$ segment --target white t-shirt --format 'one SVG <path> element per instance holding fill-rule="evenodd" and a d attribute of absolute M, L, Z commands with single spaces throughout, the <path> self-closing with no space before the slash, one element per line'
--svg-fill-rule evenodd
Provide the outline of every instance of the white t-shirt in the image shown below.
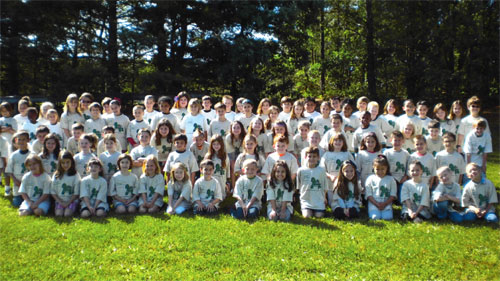
<path fill-rule="evenodd" d="M 463 207 L 468 207 L 473 206 L 477 208 L 486 208 L 488 204 L 493 203 L 498 203 L 497 193 L 493 184 L 489 179 L 483 179 L 480 183 L 476 183 L 471 180 L 464 188 L 461 200 Z M 488 211 L 495 211 L 495 207 L 494 206 Z"/>
<path fill-rule="evenodd" d="M 106 120 L 106 124 L 110 126 L 113 126 L 115 130 L 115 135 L 116 139 L 120 142 L 122 149 L 127 149 L 128 145 L 128 143 L 126 139 L 126 133 L 130 122 L 129 118 L 126 115 L 122 114 L 118 116 L 114 115 L 105 119 Z"/>
<path fill-rule="evenodd" d="M 485 153 L 489 153 L 493 152 L 492 147 L 492 140 L 491 136 L 488 132 L 484 132 L 479 138 L 474 131 L 471 131 L 467 136 L 464 143 L 463 152 L 467 154 L 471 154 L 471 162 L 477 164 L 482 167 L 482 166 L 487 163 L 483 163 L 483 156 Z"/>
<path fill-rule="evenodd" d="M 155 205 L 160 207 L 163 206 L 163 197 L 165 189 L 165 182 L 163 174 L 159 173 L 152 177 L 145 175 L 147 174 L 142 174 L 139 180 L 139 188 L 138 193 L 140 194 L 145 193 L 147 202 L 151 202 L 156 192 L 160 195 L 155 202 Z M 139 198 L 139 205 L 142 205 L 144 203 L 141 195 Z"/>
<path fill-rule="evenodd" d="M 133 160 L 137 160 L 141 158 L 145 158 L 150 155 L 154 155 L 157 159 L 158 155 L 157 149 L 149 145 L 145 146 L 140 145 L 134 148 L 133 148 L 130 154 Z M 139 179 L 142 174 L 142 166 L 140 167 L 133 167 L 132 169 L 132 173 L 134 173 Z"/>
<path fill-rule="evenodd" d="M 131 138 L 138 144 L 139 144 L 138 135 L 139 130 L 146 128 L 146 129 L 150 129 L 148 124 L 145 120 L 141 121 L 140 122 L 134 119 L 135 120 L 131 120 L 128 127 L 127 128 L 126 138 Z"/>
<path fill-rule="evenodd" d="M 397 199 L 397 185 L 395 180 L 392 176 L 388 175 L 382 178 L 381 178 L 376 175 L 372 175 L 367 178 L 365 185 L 365 198 L 367 199 L 371 196 L 376 201 L 381 203 L 387 201 L 391 196 Z M 375 205 L 369 203 L 369 210 L 378 210 Z M 384 210 L 391 210 L 392 208 L 391 204 L 388 204 Z"/>
<path fill-rule="evenodd" d="M 171 170 L 174 164 L 178 162 L 185 164 L 188 169 L 188 174 L 190 175 L 192 173 L 199 171 L 199 168 L 195 158 L 192 152 L 188 150 L 187 150 L 183 152 L 172 151 L 169 155 L 167 159 L 167 161 L 164 167 L 164 172 L 166 172 L 170 173 Z"/>
<path fill-rule="evenodd" d="M 193 189 L 192 196 L 192 200 L 196 209 L 197 205 L 196 201 L 201 200 L 202 204 L 206 206 L 211 202 L 216 199 L 223 200 L 222 194 L 222 190 L 221 186 L 217 180 L 213 178 L 210 180 L 205 180 L 203 176 L 195 182 Z M 219 202 L 215 205 L 218 209 Z"/>
<path fill-rule="evenodd" d="M 424 206 L 428 208 L 430 205 L 429 188 L 427 183 L 422 180 L 420 183 L 415 183 L 413 179 L 404 182 L 402 186 L 401 195 L 402 209 L 402 213 L 407 213 L 408 209 L 405 203 L 406 200 L 410 200 L 413 211 L 415 211 L 420 205 Z"/>
<path fill-rule="evenodd" d="M 50 190 L 51 182 L 50 177 L 45 173 L 40 174 L 42 175 L 36 176 L 31 173 L 33 172 L 29 172 L 23 176 L 19 190 L 19 193 L 25 193 L 31 201 L 37 202 L 43 194 L 50 194 Z"/>
<path fill-rule="evenodd" d="M 389 149 L 385 149 L 383 153 L 387 158 L 389 162 L 390 168 L 390 172 L 396 181 L 401 182 L 402 178 L 405 176 L 410 155 L 406 150 L 402 149 L 399 151 L 395 151 L 393 147 Z"/>
<path fill-rule="evenodd" d="M 261 209 L 261 198 L 263 194 L 264 189 L 263 185 L 263 181 L 260 177 L 256 176 L 251 179 L 245 175 L 241 175 L 235 183 L 235 187 L 233 195 L 236 199 L 237 195 L 242 200 L 245 205 L 249 203 L 254 196 L 256 199 L 252 205 L 252 207 L 257 207 L 255 208 Z M 236 201 L 235 205 L 237 209 L 238 208 L 242 207 L 238 201 Z"/>
<path fill-rule="evenodd" d="M 292 154 L 287 152 L 282 156 L 281 156 L 276 152 L 270 154 L 266 160 L 262 169 L 261 172 L 266 175 L 270 175 L 273 167 L 275 163 L 279 160 L 281 160 L 285 161 L 289 168 L 292 175 L 297 173 L 298 169 L 298 165 L 297 160 Z"/>
<path fill-rule="evenodd" d="M 78 152 L 74 157 L 75 162 L 76 166 L 76 169 L 78 173 L 82 178 L 88 175 L 87 166 L 88 163 L 91 159 L 96 157 L 96 155 L 92 153 L 85 154 L 82 152 Z"/>
<path fill-rule="evenodd" d="M 8 159 L 7 164 L 5 171 L 5 173 L 8 173 L 13 174 L 16 179 L 21 180 L 22 180 L 24 174 L 28 172 L 28 170 L 26 166 L 25 165 L 25 161 L 28 156 L 32 154 L 33 153 L 29 150 L 23 153 L 18 149 L 10 155 Z M 17 196 L 19 195 L 18 190 L 19 186 L 15 185 L 15 183 L 13 183 L 13 196 Z"/>
<path fill-rule="evenodd" d="M 301 209 L 325 210 L 325 194 L 328 188 L 328 184 L 324 167 L 316 166 L 318 167 L 312 168 L 302 167 L 298 169 L 296 181 L 297 188 L 300 193 L 300 199 Z"/>
<path fill-rule="evenodd" d="M 347 198 L 344 199 L 340 197 L 340 196 L 337 189 L 331 190 L 328 192 L 329 202 L 331 209 L 334 210 L 337 208 L 354 208 L 358 210 L 359 212 L 359 208 L 361 205 L 361 191 L 359 191 L 359 197 L 357 198 L 354 196 L 355 190 L 354 184 L 351 182 L 349 182 L 348 185 L 349 192 L 348 193 Z M 337 179 L 334 183 L 334 187 L 337 183 Z M 358 188 L 360 188 L 359 182 L 358 184 Z"/>
<path fill-rule="evenodd" d="M 91 118 L 91 119 L 86 120 L 85 125 L 85 133 L 93 133 L 97 136 L 99 140 L 102 138 L 102 132 L 101 134 L 102 129 L 106 126 L 106 124 L 105 120 L 101 118 L 95 119 L 95 120 Z"/>
<path fill-rule="evenodd" d="M 464 158 L 461 154 L 456 151 L 449 153 L 445 150 L 441 150 L 443 151 L 438 152 L 435 158 L 436 160 L 436 167 L 439 168 L 443 166 L 449 167 L 453 174 L 453 182 L 458 183 L 459 178 L 461 174 L 465 174 L 465 170 L 466 164 Z"/>
<path fill-rule="evenodd" d="M 112 154 L 107 151 L 100 154 L 99 157 L 103 165 L 103 170 L 104 178 L 109 182 L 111 178 L 118 170 L 117 162 L 118 158 L 121 154 L 120 152 L 116 151 Z"/>
<path fill-rule="evenodd" d="M 80 186 L 80 198 L 88 197 L 89 203 L 93 206 L 95 206 L 95 202 L 98 200 L 103 203 L 107 203 L 107 197 L 108 185 L 106 181 L 103 177 L 99 177 L 95 180 L 90 174 L 82 179 Z M 88 207 L 83 199 L 81 201 L 82 208 Z"/>
<path fill-rule="evenodd" d="M 65 174 L 60 178 L 58 178 L 54 175 L 52 178 L 51 190 L 51 194 L 58 196 L 62 201 L 68 202 L 73 195 L 80 195 L 80 189 L 81 177 L 77 172 L 75 175 L 69 176 Z"/>
<path fill-rule="evenodd" d="M 123 175 L 121 171 L 117 171 L 112 177 L 110 181 L 109 187 L 110 191 L 110 196 L 117 196 L 123 199 L 127 200 L 131 199 L 134 195 L 138 194 L 139 188 L 139 181 L 136 175 L 130 172 L 128 175 Z"/>
<path fill-rule="evenodd" d="M 432 177 L 436 176 L 436 162 L 434 158 L 430 152 L 429 154 L 429 152 L 424 155 L 419 155 L 418 151 L 414 153 L 410 155 L 410 157 L 408 161 L 409 164 L 416 160 L 420 161 L 423 166 L 422 181 L 423 182 L 427 184 L 429 184 Z M 409 169 L 407 172 L 409 176 Z"/>
<path fill-rule="evenodd" d="M 153 133 L 152 139 L 151 137 L 150 145 L 156 149 L 158 153 L 158 161 L 163 162 L 167 160 L 169 154 L 172 150 L 173 146 L 172 143 L 168 142 L 167 138 L 165 137 L 160 139 L 160 145 L 157 145 L 156 142 L 157 135 Z"/>
<path fill-rule="evenodd" d="M 287 201 L 286 206 L 287 210 L 292 214 L 293 214 L 293 205 L 292 207 L 291 203 L 293 200 L 293 189 L 292 187 L 292 191 L 287 191 L 289 190 L 284 188 L 283 182 L 280 183 L 277 183 L 275 187 L 274 188 L 270 185 L 272 184 L 267 184 L 266 195 L 267 195 L 268 207 L 267 205 L 268 210 L 272 209 L 272 205 L 270 201 L 275 200 L 276 206 L 276 212 L 280 214 L 282 203 Z"/>
<path fill-rule="evenodd" d="M 183 200 L 181 204 L 184 208 L 188 208 L 191 207 L 191 194 L 192 188 L 191 183 L 188 179 L 184 182 L 174 182 L 172 178 L 168 183 L 167 186 L 167 191 L 169 203 L 170 201 L 173 207 L 174 206 L 179 198 L 182 196 Z"/>

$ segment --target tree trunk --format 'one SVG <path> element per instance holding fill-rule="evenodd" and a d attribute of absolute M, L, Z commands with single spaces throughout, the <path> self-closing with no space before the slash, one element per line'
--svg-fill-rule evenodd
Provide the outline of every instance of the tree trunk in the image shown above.
<path fill-rule="evenodd" d="M 324 99 L 325 91 L 325 41 L 325 31 L 324 24 L 325 26 L 324 19 L 324 3 L 323 1 L 323 5 L 321 8 L 320 28 L 321 44 L 320 56 L 321 62 L 321 79 L 320 83 L 321 89 L 321 94 Z"/>
<path fill-rule="evenodd" d="M 375 64 L 374 41 L 373 35 L 374 33 L 373 21 L 372 6 L 372 0 L 366 0 L 367 26 L 367 36 L 366 40 L 367 54 L 367 72 L 368 90 L 368 94 L 371 99 L 377 99 L 376 90 Z"/>

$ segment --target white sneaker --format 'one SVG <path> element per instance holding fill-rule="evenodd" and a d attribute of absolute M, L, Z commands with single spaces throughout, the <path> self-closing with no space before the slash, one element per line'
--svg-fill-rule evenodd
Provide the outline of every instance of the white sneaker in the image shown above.
<path fill-rule="evenodd" d="M 5 189 L 5 191 L 4 196 L 7 197 L 11 195 L 11 190 L 10 186 L 6 186 Z"/>

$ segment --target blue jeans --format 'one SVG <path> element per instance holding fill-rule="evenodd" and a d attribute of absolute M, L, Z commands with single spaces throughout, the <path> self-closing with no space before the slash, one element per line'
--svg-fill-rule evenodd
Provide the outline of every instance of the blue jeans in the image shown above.
<path fill-rule="evenodd" d="M 23 199 L 21 195 L 17 195 L 19 196 L 13 196 L 12 205 L 15 207 L 20 207 L 20 206 L 24 200 Z"/>
<path fill-rule="evenodd" d="M 485 214 L 484 219 L 488 222 L 496 223 L 498 222 L 498 218 L 494 212 L 492 211 L 489 212 Z M 467 211 L 463 216 L 463 220 L 466 221 L 474 221 L 478 219 L 477 215 L 473 212 L 471 211 Z"/>
<path fill-rule="evenodd" d="M 447 199 L 446 201 L 444 201 L 434 202 L 433 205 L 434 211 L 438 219 L 446 219 L 448 216 L 453 222 L 457 223 L 461 223 L 464 220 L 463 215 L 457 212 L 450 212 L 448 209 L 448 205 L 449 203 Z"/>
<path fill-rule="evenodd" d="M 234 210 L 231 210 L 231 216 L 237 219 L 244 219 L 243 208 L 239 207 Z M 256 218 L 259 214 L 259 209 L 255 207 L 250 207 L 248 210 L 246 218 L 251 219 Z"/>
<path fill-rule="evenodd" d="M 376 220 L 380 219 L 387 220 L 392 220 L 393 218 L 393 212 L 392 208 L 387 209 L 383 210 L 380 210 L 374 206 L 370 201 L 368 204 L 368 215 L 370 219 Z"/>

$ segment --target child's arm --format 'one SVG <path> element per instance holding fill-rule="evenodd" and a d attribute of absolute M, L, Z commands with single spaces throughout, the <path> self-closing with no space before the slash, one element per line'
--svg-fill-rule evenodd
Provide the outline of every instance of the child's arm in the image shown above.
<path fill-rule="evenodd" d="M 483 161 L 482 169 L 485 174 L 486 172 L 487 164 L 486 166 L 487 160 L 487 153 L 483 153 L 482 159 Z"/>
<path fill-rule="evenodd" d="M 15 186 L 19 186 L 21 185 L 21 181 L 17 179 L 14 175 L 14 173 L 6 173 L 13 179 L 14 183 Z"/>
<path fill-rule="evenodd" d="M 65 208 L 70 204 L 66 202 L 65 202 L 61 199 L 56 194 L 52 194 L 52 196 L 56 202 L 60 204 L 60 205 Z"/>
<path fill-rule="evenodd" d="M 414 218 L 415 217 L 423 210 L 425 206 L 423 205 L 419 205 L 417 210 L 414 214 Z"/>
<path fill-rule="evenodd" d="M 243 213 L 245 217 L 246 217 L 248 209 L 247 210 L 247 206 L 243 201 L 240 196 L 237 195 L 233 193 L 233 197 L 236 199 L 243 210 Z"/>
<path fill-rule="evenodd" d="M 479 213 L 478 216 L 480 217 L 484 217 L 486 215 L 487 211 L 491 209 L 492 207 L 493 209 L 493 203 L 489 203 L 484 209 L 479 209 Z"/>
<path fill-rule="evenodd" d="M 149 208 L 150 208 L 154 207 L 155 203 L 157 200 L 161 195 L 160 193 L 155 192 L 153 196 L 153 197 L 149 203 Z"/>
<path fill-rule="evenodd" d="M 32 206 L 30 206 L 33 210 L 37 208 L 38 208 L 39 204 L 46 200 L 49 196 L 49 194 L 43 194 L 37 201 L 32 204 Z"/>
<path fill-rule="evenodd" d="M 95 206 L 98 206 L 98 204 L 97 204 L 94 206 L 93 207 L 90 203 L 89 197 L 86 196 L 82 198 L 84 203 L 85 203 L 87 207 L 91 213 L 92 214 L 94 214 L 95 210 Z"/>
<path fill-rule="evenodd" d="M 195 177 L 196 173 L 194 172 L 192 172 L 191 175 L 191 183 L 194 187 L 195 181 Z"/>
<path fill-rule="evenodd" d="M 413 211 L 411 207 L 411 202 L 408 198 L 408 200 L 405 200 L 404 203 L 406 205 L 408 212 L 409 215 L 412 219 L 416 217 L 416 215 Z"/>
<path fill-rule="evenodd" d="M 466 163 L 470 163 L 471 161 L 471 154 L 470 153 L 466 153 Z"/>
<path fill-rule="evenodd" d="M 276 200 L 271 200 L 267 201 L 271 204 L 271 207 L 272 211 L 276 212 L 277 208 L 276 204 Z"/>
<path fill-rule="evenodd" d="M 131 137 L 128 137 L 127 140 L 132 147 L 135 147 L 139 145 L 134 141 L 135 140 Z"/>
<path fill-rule="evenodd" d="M 125 201 L 126 206 L 127 205 L 136 200 L 138 196 L 137 194 L 134 194 L 130 199 Z"/>
<path fill-rule="evenodd" d="M 429 180 L 429 190 L 431 190 L 433 185 L 435 181 L 436 176 L 431 176 Z"/>
<path fill-rule="evenodd" d="M 68 203 L 69 203 L 68 206 L 70 204 L 79 198 L 79 196 L 77 195 L 73 195 Z"/>
<path fill-rule="evenodd" d="M 460 185 L 464 184 L 463 183 L 463 180 L 464 174 L 460 174 L 459 176 L 458 183 Z M 459 203 L 460 205 L 460 202 Z"/>
<path fill-rule="evenodd" d="M 31 207 L 34 202 L 31 200 L 30 199 L 27 194 L 23 192 L 22 194 L 21 192 L 21 197 L 22 197 L 24 201 L 28 202 L 28 204 L 32 210 L 33 208 Z"/>
<path fill-rule="evenodd" d="M 381 209 L 381 203 L 380 203 L 373 198 L 373 196 L 369 196 L 367 199 L 368 201 L 374 205 L 379 209 Z"/>
<path fill-rule="evenodd" d="M 207 209 L 212 212 L 216 210 L 215 209 L 216 204 L 220 202 L 221 200 L 218 198 L 216 198 L 210 202 L 207 206 Z"/>
<path fill-rule="evenodd" d="M 400 184 L 401 184 L 408 180 L 408 175 L 407 177 L 406 171 L 403 177 L 399 183 Z"/>
<path fill-rule="evenodd" d="M 143 201 L 142 207 L 143 206 L 147 208 L 149 208 L 149 202 L 147 200 L 146 193 L 141 193 L 140 197 L 142 197 Z"/>
<path fill-rule="evenodd" d="M 113 199 L 125 204 L 127 203 L 127 201 L 119 196 L 118 195 L 114 195 L 116 196 L 113 196 Z"/>
<path fill-rule="evenodd" d="M 247 205 L 247 209 L 249 209 L 258 199 L 256 197 L 252 197 L 248 204 Z"/>

